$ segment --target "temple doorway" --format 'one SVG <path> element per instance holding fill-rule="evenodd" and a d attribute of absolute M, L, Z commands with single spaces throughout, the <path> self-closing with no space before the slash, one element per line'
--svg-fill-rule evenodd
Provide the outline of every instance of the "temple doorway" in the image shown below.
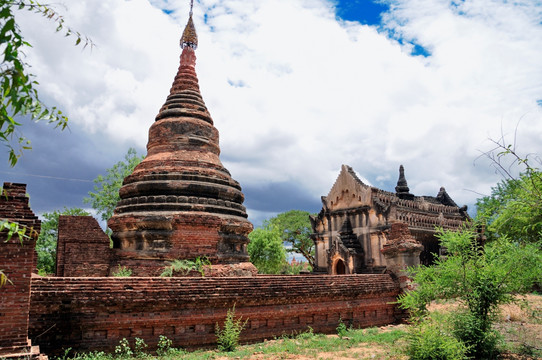
<path fill-rule="evenodd" d="M 346 267 L 342 259 L 338 259 L 335 264 L 335 268 L 333 273 L 336 275 L 341 275 L 346 274 Z"/>

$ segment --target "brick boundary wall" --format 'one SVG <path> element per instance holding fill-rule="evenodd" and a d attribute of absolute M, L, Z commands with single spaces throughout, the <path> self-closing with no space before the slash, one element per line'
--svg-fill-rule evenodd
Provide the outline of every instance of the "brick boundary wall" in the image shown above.
<path fill-rule="evenodd" d="M 355 327 L 379 326 L 395 322 L 398 313 L 394 303 L 400 290 L 396 282 L 387 274 L 365 274 L 360 275 L 326 276 L 260 276 L 249 278 L 32 278 L 32 284 L 29 337 L 46 353 L 50 355 L 62 353 L 62 349 L 70 347 L 76 351 L 103 350 L 111 353 L 122 338 L 127 338 L 133 346 L 136 337 L 144 339 L 151 351 L 156 348 L 159 335 L 164 335 L 173 340 L 173 346 L 186 348 L 205 347 L 216 345 L 215 324 L 224 322 L 227 310 L 235 305 L 236 315 L 248 320 L 247 326 L 241 335 L 241 342 L 254 342 L 296 332 L 306 331 L 309 326 L 316 332 L 334 333 L 340 320 Z"/>

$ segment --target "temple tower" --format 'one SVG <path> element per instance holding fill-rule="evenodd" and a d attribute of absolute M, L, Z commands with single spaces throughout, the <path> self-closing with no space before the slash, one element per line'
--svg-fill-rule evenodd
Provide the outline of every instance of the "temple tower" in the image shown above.
<path fill-rule="evenodd" d="M 120 194 L 120 200 L 108 225 L 113 231 L 114 257 L 112 265 L 116 268 L 116 263 L 131 268 L 138 276 L 157 275 L 164 269 L 165 261 L 176 259 L 193 259 L 204 255 L 210 259 L 215 269 L 222 266 L 235 271 L 217 271 L 222 275 L 245 275 L 256 270 L 250 262 L 246 247 L 249 241 L 247 235 L 253 228 L 252 224 L 248 221 L 241 188 L 220 161 L 219 134 L 201 95 L 195 70 L 197 38 L 191 12 L 180 42 L 182 50 L 179 68 L 168 97 L 150 128 L 146 157 L 124 181 Z"/>

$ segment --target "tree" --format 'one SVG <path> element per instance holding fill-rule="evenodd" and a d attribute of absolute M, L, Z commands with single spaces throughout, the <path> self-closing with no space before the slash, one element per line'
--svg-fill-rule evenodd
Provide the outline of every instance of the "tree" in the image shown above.
<path fill-rule="evenodd" d="M 313 241 L 310 237 L 312 230 L 309 218 L 310 213 L 306 211 L 296 210 L 291 210 L 280 214 L 264 222 L 264 226 L 269 226 L 276 227 L 280 233 L 282 241 L 292 246 L 286 251 L 300 254 L 306 258 L 310 265 L 310 266 L 314 268 L 315 259 L 314 258 L 314 250 L 315 246 Z"/>
<path fill-rule="evenodd" d="M 520 174 L 518 178 L 512 179 L 504 179 L 492 189 L 491 196 L 485 196 L 476 202 L 478 217 L 484 219 L 487 225 L 487 235 L 489 240 L 493 240 L 499 237 L 504 236 L 523 242 L 533 242 L 542 244 L 542 198 L 536 193 L 542 189 L 542 172 L 538 171 Z"/>
<path fill-rule="evenodd" d="M 250 242 L 247 249 L 252 263 L 256 266 L 260 273 L 267 274 L 279 274 L 286 263 L 286 254 L 280 234 L 279 228 L 269 225 L 262 228 L 255 228 L 249 235 Z"/>
<path fill-rule="evenodd" d="M 136 166 L 143 160 L 144 156 L 138 156 L 136 151 L 134 148 L 130 148 L 124 158 L 124 161 L 120 161 L 111 168 L 107 169 L 105 176 L 99 175 L 94 181 L 94 192 L 89 192 L 89 197 L 84 199 L 84 203 L 90 203 L 93 208 L 100 214 L 103 221 L 107 221 L 112 215 L 118 201 L 120 200 L 119 191 L 122 185 L 124 178 L 131 174 Z"/>
<path fill-rule="evenodd" d="M 43 215 L 44 220 L 41 225 L 41 231 L 36 242 L 37 262 L 37 267 L 40 274 L 54 274 L 56 269 L 56 254 L 58 234 L 58 221 L 60 215 L 70 215 L 89 216 L 91 214 L 79 208 L 64 208 L 64 210 L 45 213 Z"/>
<path fill-rule="evenodd" d="M 421 266 L 412 270 L 417 288 L 401 297 L 399 301 L 402 307 L 410 310 L 414 316 L 423 321 L 428 319 L 426 305 L 437 298 L 458 299 L 460 310 L 454 314 L 453 335 L 467 346 L 467 354 L 477 359 L 486 359 L 495 357 L 498 334 L 492 328 L 499 305 L 514 302 L 516 294 L 522 294 L 531 291 L 533 284 L 542 278 L 542 251 L 534 244 L 520 244 L 503 236 L 487 245 L 483 245 L 475 232 L 470 228 L 457 232 L 441 231 L 438 237 L 443 247 L 449 251 L 445 258 L 436 259 L 433 267 Z"/>
<path fill-rule="evenodd" d="M 31 149 L 30 142 L 20 133 L 21 124 L 17 118 L 28 116 L 32 121 L 45 120 L 62 129 L 66 128 L 68 119 L 61 111 L 54 107 L 49 108 L 39 100 L 38 93 L 35 85 L 39 85 L 34 76 L 28 72 L 29 64 L 24 62 L 24 48 L 32 46 L 23 39 L 19 26 L 15 21 L 13 10 L 26 10 L 42 15 L 56 23 L 56 32 L 65 30 L 65 36 L 76 36 L 75 46 L 84 43 L 84 48 L 89 45 L 94 46 L 92 40 L 65 26 L 63 17 L 49 6 L 40 4 L 33 0 L 2 0 L 0 4 L 0 45 L 3 57 L 0 66 L 0 139 L 8 148 L 8 158 L 11 166 L 15 166 L 23 150 Z M 8 230 L 8 239 L 16 232 L 22 241 L 26 229 L 17 224 L 2 220 L 1 231 Z M 0 269 L 0 288 L 9 280 Z M 14 137 L 18 145 L 16 149 L 12 143 Z"/>
<path fill-rule="evenodd" d="M 0 67 L 0 99 L 0 142 L 4 142 L 8 148 L 10 166 L 15 166 L 23 150 L 31 149 L 30 142 L 22 134 L 20 130 L 22 125 L 19 119 L 28 116 L 32 121 L 45 120 L 57 127 L 65 129 L 68 123 L 68 118 L 56 107 L 48 107 L 40 101 L 36 85 L 38 85 L 34 75 L 28 72 L 29 65 L 24 60 L 24 49 L 32 46 L 23 39 L 20 29 L 14 18 L 14 10 L 26 10 L 42 15 L 56 23 L 56 32 L 64 31 L 66 36 L 76 36 L 76 45 L 83 43 L 85 48 L 88 45 L 95 46 L 89 38 L 65 26 L 63 17 L 52 8 L 32 0 L 3 0 L 0 4 L 0 46 L 2 50 L 3 58 Z M 19 145 L 14 146 L 13 140 Z"/>
<path fill-rule="evenodd" d="M 498 141 L 493 141 L 495 148 L 485 154 L 491 160 L 494 167 L 503 177 L 502 181 L 492 188 L 492 194 L 477 200 L 477 218 L 486 224 L 488 239 L 492 240 L 502 236 L 507 236 L 511 239 L 522 242 L 538 242 L 542 248 L 542 172 L 536 164 L 541 165 L 542 163 L 539 157 L 532 154 L 522 156 L 517 151 L 515 145 L 507 145 L 503 137 Z M 520 176 L 514 176 L 512 169 L 520 167 Z"/>

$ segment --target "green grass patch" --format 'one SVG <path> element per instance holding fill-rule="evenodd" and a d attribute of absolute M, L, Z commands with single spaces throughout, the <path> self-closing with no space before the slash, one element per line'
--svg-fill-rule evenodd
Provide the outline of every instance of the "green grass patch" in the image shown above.
<path fill-rule="evenodd" d="M 398 339 L 406 335 L 405 331 L 398 329 L 383 331 L 377 328 L 363 329 L 347 329 L 342 338 L 314 333 L 310 327 L 306 332 L 282 336 L 273 340 L 255 344 L 239 346 L 233 351 L 226 352 L 215 350 L 200 350 L 189 352 L 179 349 L 170 348 L 162 356 L 151 355 L 140 352 L 136 354 L 134 350 L 132 357 L 126 357 L 127 351 L 115 354 L 108 354 L 101 352 L 94 352 L 76 355 L 71 357 L 65 356 L 58 359 L 95 360 L 123 360 L 129 358 L 169 360 L 194 360 L 198 359 L 208 360 L 220 358 L 231 358 L 244 359 L 259 354 L 269 355 L 276 354 L 312 355 L 316 352 L 340 352 L 365 343 L 387 345 L 392 344 Z"/>

